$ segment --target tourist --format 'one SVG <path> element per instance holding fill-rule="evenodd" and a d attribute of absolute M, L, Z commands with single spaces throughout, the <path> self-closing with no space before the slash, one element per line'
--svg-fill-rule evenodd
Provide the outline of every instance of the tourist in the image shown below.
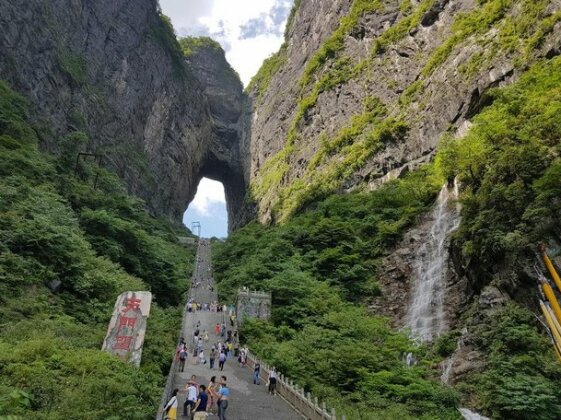
<path fill-rule="evenodd" d="M 257 385 L 260 385 L 260 362 L 257 360 L 254 366 L 253 383 Z"/>
<path fill-rule="evenodd" d="M 226 420 L 226 416 L 225 413 L 228 407 L 228 400 L 230 395 L 230 391 L 227 385 L 227 380 L 226 376 L 221 376 L 221 385 L 218 394 L 218 415 L 220 420 Z"/>
<path fill-rule="evenodd" d="M 177 395 L 179 391 L 177 388 L 173 390 L 171 398 L 165 406 L 164 409 L 165 416 L 164 417 L 165 420 L 177 420 L 177 410 L 178 404 Z"/>
<path fill-rule="evenodd" d="M 186 348 L 184 344 L 182 347 L 182 348 L 179 353 L 179 370 L 180 372 L 184 372 L 185 363 L 188 356 L 188 353 Z"/>
<path fill-rule="evenodd" d="M 186 389 L 187 395 L 183 408 L 183 417 L 190 417 L 197 400 L 198 386 L 196 382 L 196 375 L 192 375 L 191 379 L 187 383 Z"/>
<path fill-rule="evenodd" d="M 268 390 L 270 395 L 275 395 L 277 379 L 275 368 L 274 366 L 270 368 L 269 377 L 269 386 Z"/>
<path fill-rule="evenodd" d="M 194 415 L 193 420 L 204 420 L 206 417 L 208 398 L 205 385 L 199 385 L 199 393 L 198 398 L 194 407 Z"/>
<path fill-rule="evenodd" d="M 225 360 L 226 362 L 226 355 L 224 351 L 225 350 L 222 350 L 219 355 L 219 368 L 222 372 L 223 371 Z"/>
<path fill-rule="evenodd" d="M 207 411 L 213 411 L 215 402 L 218 400 L 217 386 L 216 381 L 216 376 L 212 376 L 207 387 L 207 393 L 209 398 L 208 409 Z"/>
<path fill-rule="evenodd" d="M 216 350 L 214 346 L 211 349 L 209 357 L 209 368 L 212 369 L 214 368 L 214 364 L 216 356 Z"/>
<path fill-rule="evenodd" d="M 206 359 L 204 353 L 204 352 L 205 351 L 201 350 L 198 357 L 200 365 L 201 364 L 206 364 Z"/>

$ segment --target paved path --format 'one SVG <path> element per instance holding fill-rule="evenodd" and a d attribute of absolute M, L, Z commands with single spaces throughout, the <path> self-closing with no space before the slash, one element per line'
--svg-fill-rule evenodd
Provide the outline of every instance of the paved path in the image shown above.
<path fill-rule="evenodd" d="M 279 396 L 269 396 L 265 384 L 253 385 L 252 372 L 249 368 L 241 368 L 234 357 L 228 359 L 222 373 L 218 368 L 218 360 L 216 360 L 215 368 L 211 370 L 208 364 L 197 364 L 195 357 L 190 357 L 186 363 L 184 372 L 175 372 L 173 388 L 180 389 L 179 400 L 178 419 L 187 419 L 180 416 L 186 396 L 184 391 L 186 382 L 194 373 L 197 377 L 197 383 L 207 385 L 212 376 L 216 376 L 218 382 L 221 375 L 225 375 L 231 391 L 231 395 L 226 415 L 227 420 L 300 420 L 304 418 Z M 199 287 L 192 290 L 192 297 L 196 302 L 207 303 L 217 300 L 216 291 L 210 291 L 209 286 L 214 284 L 211 275 L 210 241 L 202 239 L 198 253 L 198 261 L 194 277 L 202 283 Z M 205 345 L 205 354 L 208 360 L 209 348 L 221 339 L 214 334 L 214 326 L 223 322 L 223 312 L 198 311 L 194 313 L 187 313 L 186 326 L 183 335 L 189 346 L 192 346 L 193 333 L 197 322 L 200 321 L 200 332 L 207 331 L 210 339 Z M 211 415 L 207 418 L 219 418 L 215 415 Z M 227 329 L 230 324 L 226 321 Z"/>

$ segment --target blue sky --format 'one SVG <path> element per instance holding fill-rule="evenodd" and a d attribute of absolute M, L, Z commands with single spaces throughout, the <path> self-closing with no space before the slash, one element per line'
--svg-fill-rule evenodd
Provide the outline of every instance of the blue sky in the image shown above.
<path fill-rule="evenodd" d="M 160 0 L 162 12 L 170 17 L 178 38 L 191 35 L 202 36 L 210 36 L 221 44 L 226 53 L 226 58 L 239 75 L 244 85 L 248 84 L 252 76 L 257 72 L 263 61 L 279 49 L 283 41 L 283 35 L 286 21 L 294 0 Z M 185 225 L 190 228 L 193 221 L 199 221 L 202 227 L 201 232 L 202 237 L 227 237 L 227 215 L 223 188 L 220 183 L 203 178 L 200 183 L 195 198 L 185 213 L 183 220 Z"/>
<path fill-rule="evenodd" d="M 183 217 L 183 224 L 191 230 L 192 222 L 200 222 L 201 226 L 201 236 L 209 238 L 215 236 L 220 238 L 227 236 L 227 215 L 224 191 L 223 185 L 219 182 L 203 178 L 199 184 L 196 196 L 189 206 Z"/>
<path fill-rule="evenodd" d="M 246 85 L 259 68 L 263 60 L 279 49 L 283 41 L 283 35 L 286 21 L 293 4 L 293 0 L 160 0 L 162 12 L 169 16 L 179 37 L 191 35 L 203 36 L 210 36 L 221 44 L 226 53 L 226 57 L 231 65 L 240 75 L 242 82 Z"/>

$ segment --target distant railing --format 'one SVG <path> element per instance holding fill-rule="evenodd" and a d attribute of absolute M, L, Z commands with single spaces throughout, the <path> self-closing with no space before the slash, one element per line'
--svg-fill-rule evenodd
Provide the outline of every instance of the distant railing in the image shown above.
<path fill-rule="evenodd" d="M 312 397 L 310 392 L 305 392 L 304 388 L 299 386 L 281 373 L 277 372 L 276 392 L 290 404 L 301 414 L 306 418 L 310 420 L 337 420 L 337 416 L 335 408 L 328 410 L 325 402 L 320 403 L 317 397 Z M 261 360 L 260 371 L 260 378 L 268 382 L 269 378 L 270 367 L 260 359 L 248 352 L 246 359 L 246 364 L 252 371 L 257 360 Z M 238 333 L 234 340 L 235 347 L 239 347 L 239 333 L 236 316 L 234 323 L 234 328 Z M 339 420 L 346 420 L 346 415 L 340 415 Z"/>
<path fill-rule="evenodd" d="M 320 406 L 317 396 L 312 399 L 311 392 L 305 392 L 303 387 L 300 387 L 291 380 L 285 377 L 282 373 L 277 372 L 276 392 L 280 395 L 296 409 L 301 414 L 308 419 L 313 420 L 337 420 L 337 416 L 335 408 L 328 410 L 324 401 Z M 261 378 L 267 381 L 269 380 L 270 367 L 265 363 L 261 362 L 260 373 Z M 253 369 L 258 358 L 250 353 L 247 356 L 247 366 Z M 341 420 L 346 420 L 346 416 L 342 415 L 338 418 Z"/>

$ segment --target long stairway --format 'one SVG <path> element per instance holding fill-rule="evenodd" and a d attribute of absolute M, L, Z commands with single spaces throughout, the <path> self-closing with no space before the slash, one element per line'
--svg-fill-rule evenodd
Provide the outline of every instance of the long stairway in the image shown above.
<path fill-rule="evenodd" d="M 181 416 L 186 395 L 184 390 L 187 382 L 192 375 L 197 375 L 197 383 L 207 385 L 211 377 L 215 375 L 218 382 L 221 375 L 226 376 L 231 392 L 226 418 L 230 420 L 259 420 L 264 419 L 277 420 L 300 420 L 304 418 L 279 396 L 269 396 L 265 384 L 253 385 L 253 372 L 248 368 L 241 368 L 235 357 L 228 358 L 222 372 L 218 368 L 218 359 L 213 370 L 209 369 L 209 364 L 197 364 L 197 358 L 191 356 L 186 363 L 184 372 L 174 372 L 173 387 L 180 390 L 179 398 L 178 419 L 187 419 Z M 204 303 L 209 303 L 217 300 L 216 289 L 212 278 L 210 241 L 201 238 L 199 246 L 195 271 L 193 278 L 201 284 L 191 290 L 191 297 L 195 302 Z M 193 336 L 197 322 L 201 322 L 199 329 L 201 333 L 206 330 L 210 339 L 204 345 L 204 350 L 207 360 L 212 345 L 224 340 L 214 334 L 215 323 L 223 324 L 225 315 L 227 329 L 229 329 L 228 315 L 221 312 L 197 311 L 187 313 L 183 335 L 188 345 L 192 350 Z M 219 418 L 215 415 L 209 415 L 208 418 Z M 210 286 L 214 287 L 214 291 L 210 291 Z"/>

